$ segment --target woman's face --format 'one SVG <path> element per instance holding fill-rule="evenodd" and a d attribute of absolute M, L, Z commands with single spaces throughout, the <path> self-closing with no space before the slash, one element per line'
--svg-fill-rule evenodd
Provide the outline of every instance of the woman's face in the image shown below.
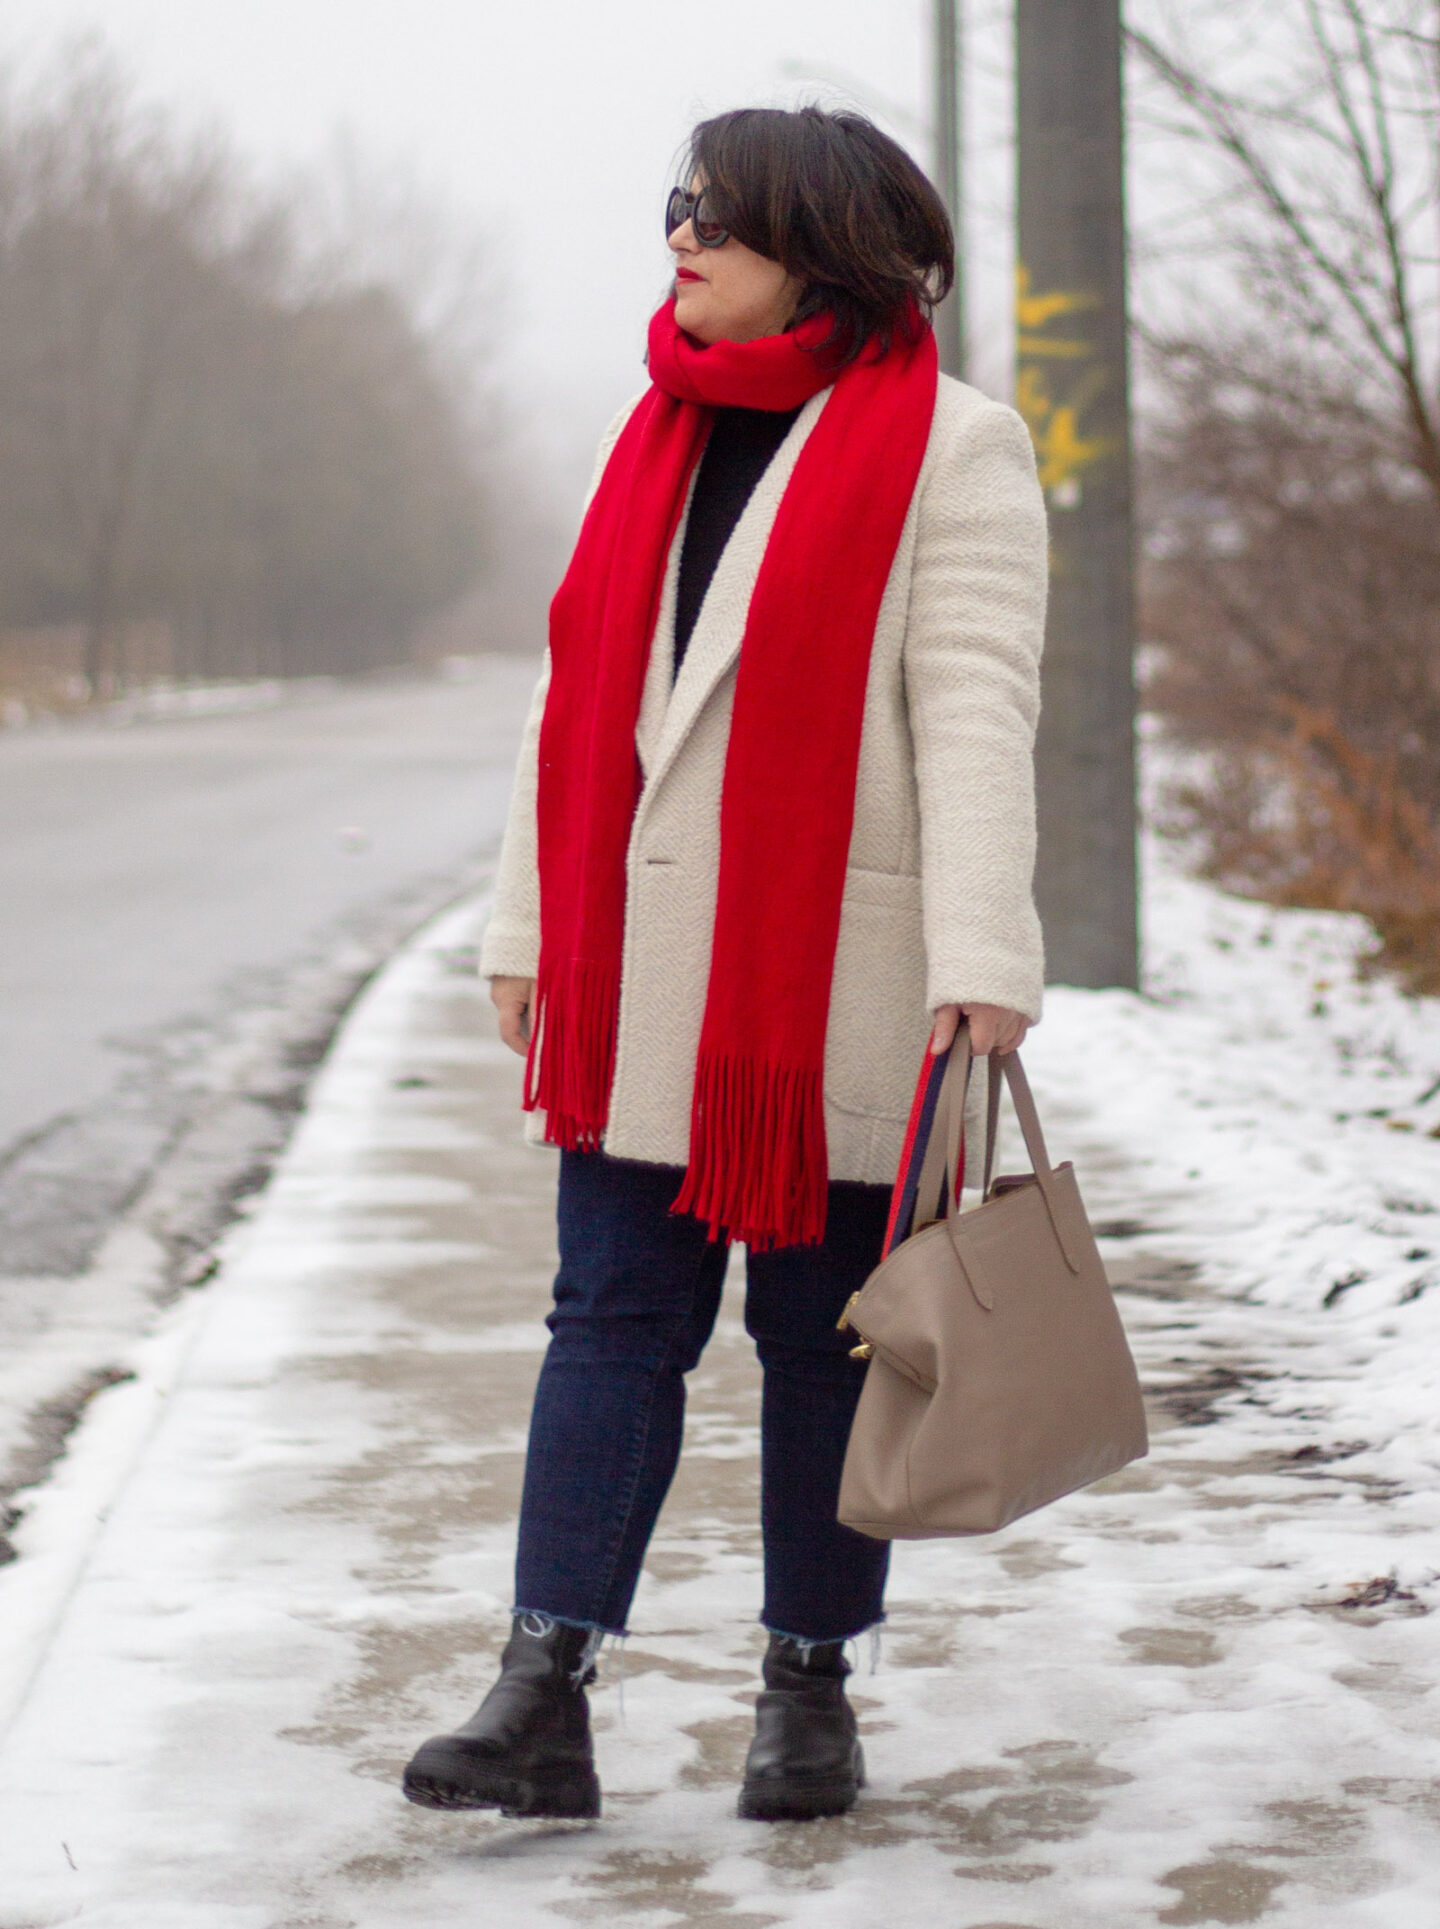
<path fill-rule="evenodd" d="M 678 325 L 704 345 L 723 340 L 743 342 L 784 331 L 793 315 L 804 286 L 779 263 L 754 252 L 731 235 L 720 247 L 700 247 L 690 219 L 669 235 L 669 245 L 675 258 L 675 312 Z M 690 183 L 693 194 L 701 184 L 698 177 Z"/>

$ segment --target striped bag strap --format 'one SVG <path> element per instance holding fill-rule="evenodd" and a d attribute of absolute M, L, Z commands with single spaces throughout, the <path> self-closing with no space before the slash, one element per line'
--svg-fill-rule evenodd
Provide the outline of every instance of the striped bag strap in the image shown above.
<path fill-rule="evenodd" d="M 927 1048 L 918 1078 L 892 1195 L 882 1254 L 885 1258 L 909 1235 L 912 1227 L 921 1174 L 934 1126 L 941 1090 L 954 1048 L 953 1044 L 942 1053 L 934 1054 Z M 963 1179 L 963 1146 L 959 1176 Z"/>

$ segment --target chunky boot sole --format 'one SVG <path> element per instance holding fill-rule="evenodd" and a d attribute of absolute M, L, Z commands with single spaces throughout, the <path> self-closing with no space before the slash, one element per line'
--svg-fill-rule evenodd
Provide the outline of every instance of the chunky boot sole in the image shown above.
<path fill-rule="evenodd" d="M 601 1790 L 595 1771 L 573 1763 L 520 1771 L 500 1763 L 488 1764 L 456 1751 L 423 1751 L 405 1770 L 402 1788 L 407 1801 L 439 1810 L 474 1810 L 496 1808 L 510 1818 L 595 1819 L 601 1814 Z"/>
<path fill-rule="evenodd" d="M 743 1784 L 738 1803 L 739 1818 L 766 1821 L 804 1821 L 842 1814 L 852 1807 L 865 1784 L 864 1757 L 859 1743 L 855 1745 L 850 1773 L 825 1777 L 762 1777 Z"/>

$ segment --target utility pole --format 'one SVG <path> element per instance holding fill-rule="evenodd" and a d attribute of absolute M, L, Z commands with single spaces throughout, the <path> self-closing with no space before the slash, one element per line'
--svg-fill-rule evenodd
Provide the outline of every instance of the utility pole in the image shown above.
<path fill-rule="evenodd" d="M 934 322 L 941 367 L 944 372 L 963 379 L 966 367 L 963 153 L 963 0 L 934 0 L 934 156 L 933 179 L 949 213 L 956 243 L 955 279 L 951 292 L 935 312 Z"/>
<path fill-rule="evenodd" d="M 1018 199 L 1016 402 L 1033 436 L 1051 524 L 1051 582 L 1037 756 L 1039 834 L 1036 891 L 1052 981 L 1085 987 L 1138 985 L 1134 723 L 1132 525 L 1126 312 L 1120 0 L 1016 0 Z"/>

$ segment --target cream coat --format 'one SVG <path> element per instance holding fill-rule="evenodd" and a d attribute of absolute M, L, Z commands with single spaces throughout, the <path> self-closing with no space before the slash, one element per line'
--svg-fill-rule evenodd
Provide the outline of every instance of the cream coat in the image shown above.
<path fill-rule="evenodd" d="M 830 1178 L 891 1183 L 933 1011 L 943 1003 L 981 1001 L 1040 1016 L 1043 975 L 1041 934 L 1031 895 L 1034 848 L 1033 754 L 1047 579 L 1046 521 L 1029 436 L 1015 412 L 942 375 L 928 447 L 881 605 L 869 670 L 854 817 L 828 1020 L 824 1089 Z M 617 1063 L 604 1147 L 616 1157 L 678 1165 L 687 1163 L 693 1074 L 709 972 L 718 869 L 720 799 L 740 646 L 747 608 L 782 493 L 830 391 L 807 403 L 754 492 L 718 564 L 672 691 L 675 593 L 683 520 L 671 553 L 637 730 L 643 785 L 630 839 Z M 538 730 L 549 676 L 546 662 L 525 733 L 480 967 L 483 975 L 535 976 L 540 949 L 535 807 Z M 601 446 L 597 479 L 629 410 L 613 421 Z M 526 1132 L 539 1141 L 544 1119 L 532 1113 Z"/>

